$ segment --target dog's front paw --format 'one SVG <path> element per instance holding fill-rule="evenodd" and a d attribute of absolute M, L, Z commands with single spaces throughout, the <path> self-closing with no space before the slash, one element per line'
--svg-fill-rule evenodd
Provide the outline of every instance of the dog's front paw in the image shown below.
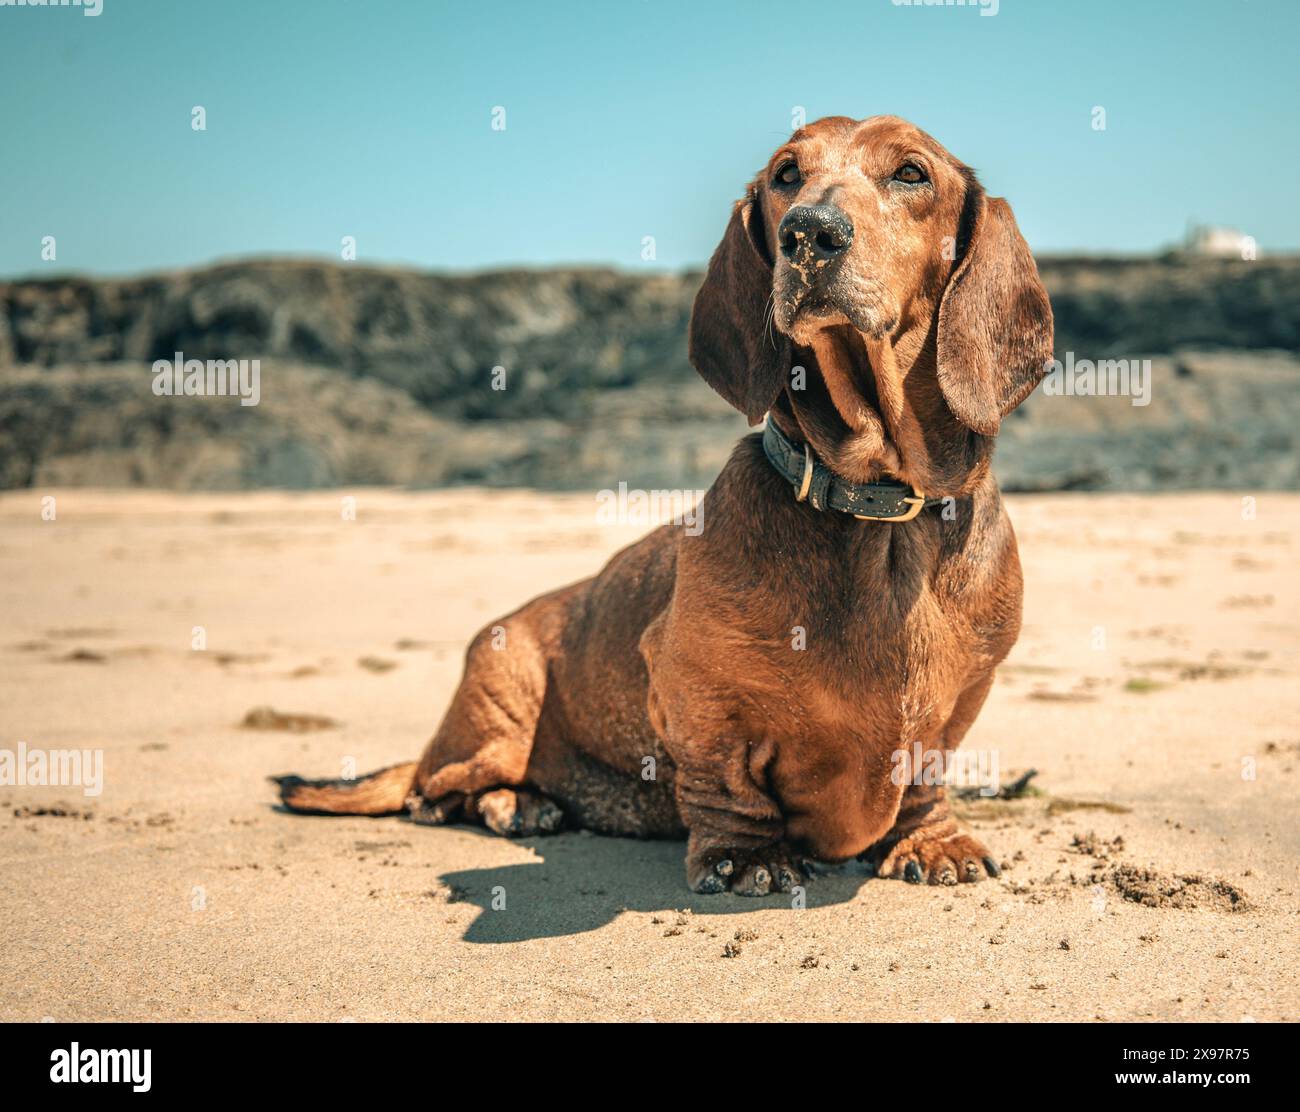
<path fill-rule="evenodd" d="M 729 890 L 742 896 L 765 896 L 772 892 L 788 892 L 814 875 L 811 861 L 779 842 L 753 849 L 715 848 L 689 853 L 687 859 L 687 876 L 689 885 L 695 893 L 716 894 Z"/>
<path fill-rule="evenodd" d="M 911 883 L 928 883 L 938 885 L 950 885 L 980 881 L 986 874 L 995 878 L 1001 873 L 989 850 L 978 840 L 962 833 L 944 838 L 906 837 L 892 847 L 876 865 L 877 876 L 905 880 Z"/>

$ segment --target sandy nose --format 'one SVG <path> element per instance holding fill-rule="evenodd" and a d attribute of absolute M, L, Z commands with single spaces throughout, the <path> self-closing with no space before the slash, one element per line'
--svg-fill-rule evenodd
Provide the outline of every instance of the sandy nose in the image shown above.
<path fill-rule="evenodd" d="M 843 211 L 833 204 L 797 205 L 789 210 L 779 225 L 778 236 L 781 252 L 787 260 L 794 261 L 797 255 L 810 255 L 816 259 L 827 260 L 837 257 L 847 251 L 853 240 L 854 229 L 851 220 Z"/>

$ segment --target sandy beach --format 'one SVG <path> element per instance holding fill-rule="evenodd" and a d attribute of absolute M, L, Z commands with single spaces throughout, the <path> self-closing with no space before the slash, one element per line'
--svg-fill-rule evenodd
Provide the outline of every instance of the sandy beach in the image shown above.
<path fill-rule="evenodd" d="M 480 626 L 541 591 L 590 574 L 647 525 L 599 523 L 593 496 L 479 491 L 184 494 L 74 489 L 0 494 L 0 749 L 102 751 L 103 788 L 0 786 L 0 929 L 4 937 L 0 1021 L 542 1019 L 1294 1020 L 1299 1017 L 1300 610 L 1300 495 L 1260 493 L 1252 512 L 1238 493 L 1010 497 L 1026 579 L 1024 631 L 965 745 L 997 753 L 1002 782 L 1038 770 L 1023 798 L 966 800 L 961 813 L 1004 865 L 1002 879 L 948 889 L 872 879 L 857 863 L 831 869 L 808 886 L 806 908 L 789 898 L 696 897 L 685 888 L 682 845 L 573 834 L 510 843 L 473 828 L 422 828 L 397 818 L 307 818 L 278 811 L 269 774 L 341 775 L 418 757 L 458 679 L 464 645 Z"/>

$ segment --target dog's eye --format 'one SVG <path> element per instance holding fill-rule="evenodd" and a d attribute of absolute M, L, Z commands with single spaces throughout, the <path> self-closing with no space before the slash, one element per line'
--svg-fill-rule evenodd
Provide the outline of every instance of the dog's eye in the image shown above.
<path fill-rule="evenodd" d="M 773 178 L 773 184 L 780 187 L 788 187 L 798 184 L 801 180 L 801 175 L 797 164 L 793 162 L 786 162 L 777 168 Z"/>
<path fill-rule="evenodd" d="M 921 184 L 928 180 L 923 170 L 914 164 L 908 163 L 900 167 L 893 176 L 894 180 L 906 184 Z"/>

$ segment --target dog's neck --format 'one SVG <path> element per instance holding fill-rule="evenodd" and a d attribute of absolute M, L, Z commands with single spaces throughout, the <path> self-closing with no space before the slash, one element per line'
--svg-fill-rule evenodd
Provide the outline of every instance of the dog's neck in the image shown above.
<path fill-rule="evenodd" d="M 790 439 L 807 443 L 826 466 L 853 483 L 869 483 L 892 477 L 928 494 L 962 496 L 974 490 L 988 471 L 993 442 L 963 427 L 952 415 L 942 397 L 936 377 L 934 328 L 928 324 L 903 329 L 893 337 L 871 340 L 845 325 L 818 331 L 807 345 L 795 347 L 796 373 L 771 411 L 771 418 Z"/>

